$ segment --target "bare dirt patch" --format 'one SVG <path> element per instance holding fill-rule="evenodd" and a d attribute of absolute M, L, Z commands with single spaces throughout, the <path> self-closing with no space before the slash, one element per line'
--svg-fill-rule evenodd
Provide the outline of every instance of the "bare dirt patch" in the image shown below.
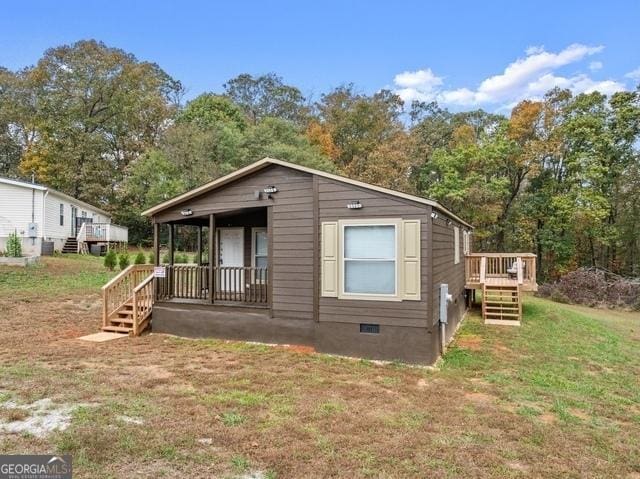
<path fill-rule="evenodd" d="M 483 339 L 480 335 L 462 335 L 455 340 L 455 344 L 460 347 L 463 348 L 477 351 L 482 349 Z"/>
<path fill-rule="evenodd" d="M 555 414 L 549 413 L 543 413 L 538 416 L 538 418 L 542 423 L 547 424 L 555 424 L 557 421 L 557 417 Z"/>
<path fill-rule="evenodd" d="M 13 401 L 4 402 L 1 407 L 10 413 L 6 415 L 6 421 L 0 421 L 0 432 L 17 434 L 28 433 L 40 438 L 45 437 L 54 431 L 60 430 L 64 430 L 70 425 L 72 412 L 82 405 L 62 404 L 56 404 L 49 398 L 45 398 L 29 404 L 19 404 Z"/>
<path fill-rule="evenodd" d="M 473 403 L 480 404 L 497 404 L 498 398 L 495 396 L 486 393 L 480 392 L 469 392 L 464 394 L 465 399 Z"/>

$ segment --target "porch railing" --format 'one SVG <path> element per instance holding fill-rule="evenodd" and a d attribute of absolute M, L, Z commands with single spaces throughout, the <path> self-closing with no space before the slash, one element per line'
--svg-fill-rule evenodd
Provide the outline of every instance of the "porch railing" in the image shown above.
<path fill-rule="evenodd" d="M 78 242 L 115 242 L 124 243 L 128 242 L 128 228 L 119 225 L 108 223 L 83 223 L 79 228 L 76 237 Z"/>
<path fill-rule="evenodd" d="M 518 283 L 533 288 L 537 288 L 536 279 L 536 255 L 531 253 L 472 253 L 465 256 L 465 272 L 467 284 L 482 284 L 489 278 L 509 278 L 518 280 Z"/>
<path fill-rule="evenodd" d="M 166 265 L 166 278 L 158 278 L 158 299 L 163 300 L 171 299 L 202 300 L 263 305 L 268 303 L 268 272 L 267 268 L 219 266 L 213 268 L 214 282 L 213 299 L 209 292 L 209 279 L 210 269 L 208 265 Z"/>

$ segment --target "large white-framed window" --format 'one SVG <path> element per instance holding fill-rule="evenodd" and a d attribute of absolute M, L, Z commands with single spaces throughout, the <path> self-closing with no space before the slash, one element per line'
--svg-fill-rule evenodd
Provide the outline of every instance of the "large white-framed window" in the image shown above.
<path fill-rule="evenodd" d="M 456 226 L 455 228 L 454 226 L 454 264 L 459 264 L 460 262 L 460 228 Z"/>
<path fill-rule="evenodd" d="M 380 221 L 370 220 L 359 221 L 349 220 L 344 220 L 339 222 L 340 237 L 339 241 L 340 263 L 339 267 L 340 275 L 340 297 L 347 299 L 376 299 L 397 300 L 399 296 L 399 229 L 397 220 L 384 220 Z"/>
<path fill-rule="evenodd" d="M 347 300 L 369 300 L 388 301 L 421 300 L 421 221 L 417 218 L 373 218 L 371 219 L 348 219 L 322 222 L 320 250 L 321 262 L 321 296 Z"/>

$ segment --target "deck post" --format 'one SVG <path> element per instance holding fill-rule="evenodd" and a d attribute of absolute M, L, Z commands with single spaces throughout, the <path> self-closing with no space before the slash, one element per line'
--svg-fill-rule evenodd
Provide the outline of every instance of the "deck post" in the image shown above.
<path fill-rule="evenodd" d="M 214 303 L 215 279 L 215 260 L 216 256 L 214 252 L 215 248 L 215 233 L 216 229 L 215 220 L 215 215 L 210 213 L 209 218 L 209 224 L 208 247 L 208 263 L 209 267 L 208 284 L 208 292 L 209 298 L 208 298 L 211 303 Z"/>
<path fill-rule="evenodd" d="M 523 285 L 523 266 L 522 257 L 518 256 L 516 260 L 516 264 L 517 280 L 519 285 Z"/>
<path fill-rule="evenodd" d="M 174 270 L 173 265 L 174 267 L 174 236 L 175 232 L 174 228 L 174 224 L 169 223 L 169 236 L 168 240 L 169 244 L 168 258 L 169 262 L 167 274 L 168 286 L 168 293 L 170 298 L 174 296 L 174 279 L 173 274 Z"/>
<path fill-rule="evenodd" d="M 132 302 L 133 311 L 132 322 L 133 320 L 132 328 L 132 332 L 133 336 L 138 336 L 138 295 L 136 291 L 134 289 L 133 293 Z"/>
<path fill-rule="evenodd" d="M 273 228 L 274 224 L 273 207 L 268 205 L 267 210 L 267 234 L 268 242 L 267 246 L 268 250 L 267 277 L 267 300 L 269 307 L 270 317 L 273 317 L 273 296 L 274 258 L 273 260 L 274 254 Z M 315 250 L 314 254 L 318 252 Z M 314 293 L 314 295 L 319 293 Z"/>
<path fill-rule="evenodd" d="M 202 277 L 202 268 L 201 270 L 202 262 L 202 226 L 198 224 L 197 229 L 196 261 L 195 282 L 195 286 L 198 298 L 202 297 L 202 291 L 204 287 Z"/>
<path fill-rule="evenodd" d="M 168 254 L 169 261 L 169 265 L 172 266 L 174 265 L 174 246 L 175 240 L 174 235 L 175 233 L 174 224 L 170 223 L 168 224 L 169 228 L 169 235 L 168 239 L 169 245 L 168 244 L 169 249 Z"/>
<path fill-rule="evenodd" d="M 198 226 L 197 233 L 197 257 L 196 264 L 199 266 L 203 265 L 202 264 L 202 226 Z"/>
<path fill-rule="evenodd" d="M 153 226 L 153 235 L 154 235 L 153 239 L 154 243 L 153 242 L 154 260 L 154 266 L 159 266 L 161 258 L 160 257 L 160 224 L 154 221 Z M 159 294 L 159 288 L 158 281 L 154 279 L 154 296 L 157 301 Z"/>

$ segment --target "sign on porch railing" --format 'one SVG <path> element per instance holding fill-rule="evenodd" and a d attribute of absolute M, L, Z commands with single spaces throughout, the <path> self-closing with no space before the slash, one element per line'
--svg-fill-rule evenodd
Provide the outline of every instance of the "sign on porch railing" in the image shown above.
<path fill-rule="evenodd" d="M 162 266 L 156 266 L 158 267 L 154 267 L 153 273 L 154 277 L 159 278 L 165 278 L 166 276 L 166 268 Z"/>

